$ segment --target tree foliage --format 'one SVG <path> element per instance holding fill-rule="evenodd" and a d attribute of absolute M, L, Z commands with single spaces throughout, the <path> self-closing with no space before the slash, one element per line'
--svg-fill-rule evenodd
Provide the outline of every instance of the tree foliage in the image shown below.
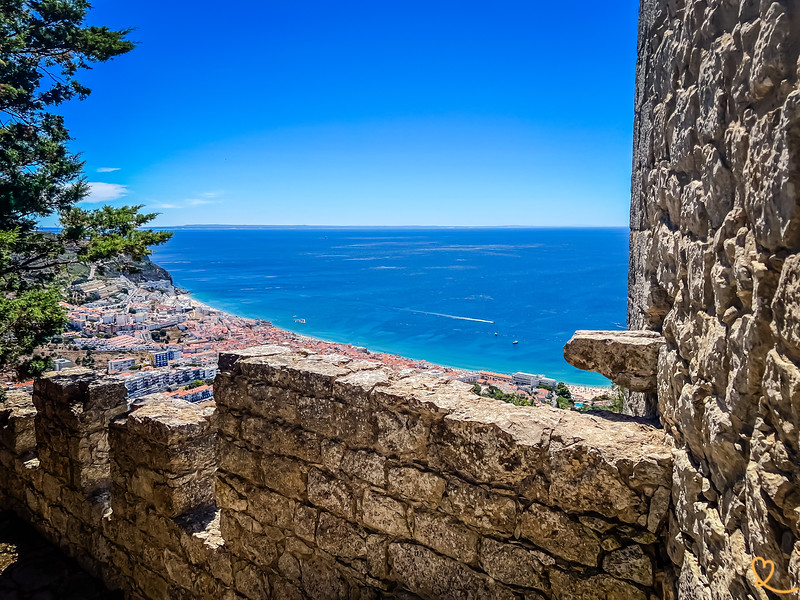
<path fill-rule="evenodd" d="M 557 396 L 568 399 L 572 398 L 571 392 L 568 387 L 564 382 L 558 382 L 555 391 Z"/>
<path fill-rule="evenodd" d="M 92 91 L 76 79 L 77 73 L 130 51 L 135 46 L 127 37 L 131 30 L 116 30 L 84 24 L 90 5 L 87 0 L 0 0 L 0 290 L 0 369 L 5 368 L 64 327 L 67 318 L 59 303 L 63 294 L 56 281 L 64 265 L 76 261 L 93 261 L 122 255 L 137 260 L 150 253 L 150 247 L 168 240 L 170 233 L 140 229 L 156 215 L 140 213 L 141 205 L 87 211 L 74 206 L 89 194 L 80 157 L 69 149 L 70 137 L 62 116 L 50 111 L 69 100 L 86 98 Z M 36 230 L 39 220 L 58 214 L 63 229 L 51 235 Z"/>

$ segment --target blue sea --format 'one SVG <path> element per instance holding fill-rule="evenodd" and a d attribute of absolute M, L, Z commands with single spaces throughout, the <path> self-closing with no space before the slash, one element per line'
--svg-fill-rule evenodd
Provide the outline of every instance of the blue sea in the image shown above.
<path fill-rule="evenodd" d="M 562 347 L 577 329 L 624 329 L 627 292 L 628 229 L 391 228 L 346 228 L 248 229 L 178 228 L 170 241 L 155 251 L 152 259 L 171 273 L 176 284 L 214 307 L 243 316 L 270 320 L 277 326 L 307 335 L 460 368 L 508 373 L 519 371 L 539 373 L 574 384 L 609 385 L 605 377 L 573 368 L 563 358 Z"/>

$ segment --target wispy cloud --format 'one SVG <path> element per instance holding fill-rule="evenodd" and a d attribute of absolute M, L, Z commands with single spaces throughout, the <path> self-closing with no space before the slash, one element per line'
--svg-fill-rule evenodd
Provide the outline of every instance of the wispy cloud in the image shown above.
<path fill-rule="evenodd" d="M 207 192 L 198 194 L 197 197 L 187 198 L 179 201 L 163 202 L 150 205 L 154 208 L 161 209 L 182 209 L 222 203 L 222 199 L 212 199 L 216 198 L 222 194 L 222 192 Z"/>
<path fill-rule="evenodd" d="M 82 202 L 89 203 L 94 203 L 109 202 L 120 199 L 128 194 L 128 186 L 114 183 L 96 182 L 88 182 L 90 190 L 89 196 L 82 200 Z"/>
<path fill-rule="evenodd" d="M 107 173 L 117 171 L 121 169 L 117 167 L 102 167 L 97 169 L 98 174 L 99 173 Z"/>

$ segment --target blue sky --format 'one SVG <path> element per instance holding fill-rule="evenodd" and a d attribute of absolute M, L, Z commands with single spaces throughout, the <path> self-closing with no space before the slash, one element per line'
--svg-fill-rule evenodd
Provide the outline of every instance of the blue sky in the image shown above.
<path fill-rule="evenodd" d="M 166 226 L 205 223 L 284 225 L 436 225 L 625 226 L 628 217 L 638 2 L 631 0 L 603 3 L 576 0 L 570 3 L 441 1 L 247 2 L 230 3 L 96 0 L 89 21 L 114 27 L 136 27 L 131 37 L 140 44 L 134 51 L 83 76 L 93 93 L 89 100 L 64 107 L 75 150 L 82 152 L 94 193 L 83 206 L 142 204 L 162 214 L 155 224 Z"/>

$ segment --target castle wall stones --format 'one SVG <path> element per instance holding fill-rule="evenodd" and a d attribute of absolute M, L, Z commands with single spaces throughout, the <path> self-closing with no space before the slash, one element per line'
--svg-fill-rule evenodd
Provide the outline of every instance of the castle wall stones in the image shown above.
<path fill-rule="evenodd" d="M 750 567 L 756 555 L 775 562 L 775 572 L 768 585 L 781 590 L 800 586 L 800 441 L 800 84 L 800 4 L 794 0 L 642 0 L 635 106 L 636 112 L 632 188 L 628 328 L 661 333 L 664 340 L 657 362 L 657 394 L 632 394 L 631 413 L 659 417 L 675 449 L 672 501 L 666 545 L 675 568 L 674 588 L 679 598 L 706 599 L 798 597 L 794 595 L 771 595 L 758 586 Z M 601 360 L 588 366 L 599 371 Z"/>
<path fill-rule="evenodd" d="M 262 347 L 221 356 L 222 371 L 215 384 L 216 407 L 203 407 L 157 395 L 139 400 L 128 411 L 117 380 L 78 371 L 37 381 L 33 401 L 16 395 L 0 408 L 0 481 L 3 505 L 17 511 L 108 583 L 135 598 L 310 598 L 484 598 L 649 600 L 663 596 L 665 554 L 663 541 L 670 505 L 673 464 L 663 431 L 628 417 L 605 418 L 547 408 L 518 407 L 473 395 L 468 385 L 423 375 L 402 376 L 371 361 L 291 352 L 281 347 Z"/>

